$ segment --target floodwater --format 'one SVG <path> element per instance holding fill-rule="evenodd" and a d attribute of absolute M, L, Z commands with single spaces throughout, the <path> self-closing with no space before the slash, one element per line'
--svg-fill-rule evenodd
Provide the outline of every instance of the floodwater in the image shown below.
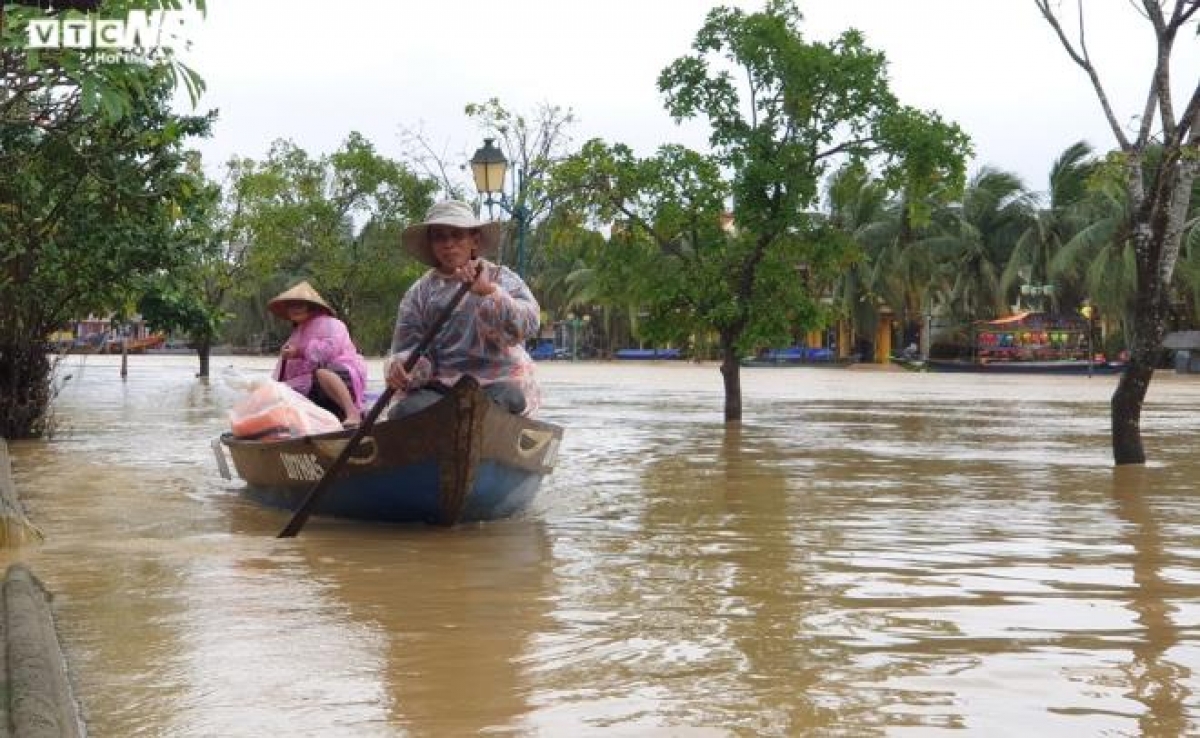
<path fill-rule="evenodd" d="M 194 356 L 134 356 L 122 382 L 118 357 L 67 357 L 54 440 L 11 444 L 17 489 L 46 542 L 17 552 L 54 593 L 53 608 L 91 737 L 172 736 L 937 736 L 1182 736 L 1200 731 L 1200 377 L 1158 374 L 1142 422 L 1151 464 L 1114 471 L 1109 450 L 1108 401 L 1117 378 L 937 375 L 850 368 L 745 368 L 745 423 L 738 429 L 723 427 L 721 378 L 715 365 L 557 362 L 541 365 L 547 419 L 567 426 L 558 467 L 544 484 L 535 510 L 521 519 L 452 529 L 354 524 L 313 518 L 297 539 L 277 540 L 287 515 L 255 506 L 219 475 L 208 443 L 225 428 L 225 411 L 236 395 L 222 374 L 269 371 L 265 360 L 216 356 L 212 381 L 196 380 Z"/>

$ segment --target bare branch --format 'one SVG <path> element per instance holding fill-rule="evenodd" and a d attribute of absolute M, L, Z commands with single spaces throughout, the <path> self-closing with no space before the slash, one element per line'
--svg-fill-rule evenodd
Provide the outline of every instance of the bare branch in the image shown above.
<path fill-rule="evenodd" d="M 1100 102 L 1105 116 L 1121 149 L 1127 151 L 1130 147 L 1130 142 L 1118 122 L 1095 67 L 1086 55 L 1086 46 L 1084 40 L 1084 29 L 1082 0 L 1079 1 L 1080 49 L 1077 49 L 1065 33 L 1055 10 L 1050 7 L 1051 0 L 1034 0 L 1035 5 L 1052 28 L 1064 48 L 1073 61 L 1085 71 L 1089 78 Z M 1144 127 L 1154 108 L 1155 97 L 1152 91 L 1147 102 L 1147 109 L 1142 118 Z"/>
<path fill-rule="evenodd" d="M 452 159 L 447 149 L 448 144 L 437 151 L 421 125 L 415 130 L 400 126 L 401 143 L 406 150 L 402 156 L 418 170 L 422 172 L 429 178 L 437 182 L 440 188 L 450 197 L 461 197 L 463 189 L 461 182 L 462 176 L 455 174 L 455 170 L 461 172 L 464 165 L 447 164 Z M 456 157 L 461 161 L 465 161 L 467 157 L 460 152 Z"/>

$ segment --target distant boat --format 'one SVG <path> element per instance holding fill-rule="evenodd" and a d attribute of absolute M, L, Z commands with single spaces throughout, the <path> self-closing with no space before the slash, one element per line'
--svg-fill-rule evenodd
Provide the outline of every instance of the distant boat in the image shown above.
<path fill-rule="evenodd" d="M 528 352 L 531 358 L 535 360 L 550 360 L 558 358 L 563 358 L 566 352 L 557 348 L 552 340 L 546 339 L 542 339 L 532 348 Z"/>
<path fill-rule="evenodd" d="M 109 339 L 105 333 L 97 333 L 75 339 L 73 343 L 67 344 L 61 342 L 55 346 L 55 350 L 63 350 L 70 354 L 121 354 L 122 352 L 134 354 L 144 353 L 149 349 L 158 348 L 166 342 L 166 335 L 157 333 L 140 338 L 124 340 L 124 350 L 122 346 L 122 339 Z"/>
<path fill-rule="evenodd" d="M 166 342 L 166 335 L 157 333 L 135 339 L 114 339 L 106 342 L 99 353 L 119 354 L 124 353 L 143 353 L 150 349 L 158 348 Z"/>
<path fill-rule="evenodd" d="M 655 348 L 646 349 L 636 348 L 623 348 L 617 350 L 614 355 L 616 359 L 629 360 L 676 360 L 682 358 L 681 350 L 676 348 L 667 348 L 663 349 Z"/>
<path fill-rule="evenodd" d="M 1033 360 L 975 360 L 925 359 L 920 365 L 929 371 L 940 372 L 965 372 L 1003 374 L 1048 374 L 1081 375 L 1093 374 L 1102 375 L 1118 374 L 1124 370 L 1125 366 L 1124 362 L 1109 362 L 1103 359 L 1095 359 L 1090 363 L 1085 359 L 1074 360 L 1070 359 L 1037 361 Z"/>
<path fill-rule="evenodd" d="M 839 360 L 832 349 L 826 348 L 795 347 L 764 349 L 754 356 L 741 359 L 740 365 L 750 367 L 783 366 L 844 366 L 852 362 L 848 360 Z"/>
<path fill-rule="evenodd" d="M 926 370 L 938 372 L 974 372 L 1016 374 L 1116 374 L 1124 370 L 1125 362 L 1111 362 L 1093 352 L 1095 340 L 1091 335 L 1092 327 L 1088 321 L 1073 315 L 1054 315 L 1032 312 L 1022 312 L 1003 318 L 975 323 L 972 327 L 974 356 L 968 359 L 925 359 L 922 365 Z"/>

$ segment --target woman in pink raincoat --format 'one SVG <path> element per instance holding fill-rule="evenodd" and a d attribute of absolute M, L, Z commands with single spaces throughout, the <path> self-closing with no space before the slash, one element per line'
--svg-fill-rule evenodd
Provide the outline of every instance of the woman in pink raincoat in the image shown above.
<path fill-rule="evenodd" d="M 297 392 L 338 416 L 348 428 L 361 423 L 367 370 L 365 361 L 354 344 L 344 323 L 336 317 L 333 310 L 305 280 L 270 300 L 267 306 L 275 315 L 292 323 L 294 329 L 281 350 L 275 376 Z"/>

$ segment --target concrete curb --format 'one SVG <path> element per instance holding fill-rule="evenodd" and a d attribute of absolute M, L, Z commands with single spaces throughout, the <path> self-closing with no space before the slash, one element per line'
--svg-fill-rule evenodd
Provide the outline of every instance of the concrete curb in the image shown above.
<path fill-rule="evenodd" d="M 11 476 L 11 466 L 7 443 L 4 438 L 0 438 L 0 548 L 15 548 L 33 542 L 39 542 L 44 539 L 41 531 L 29 521 L 19 500 Z"/>
<path fill-rule="evenodd" d="M 71 688 L 67 664 L 57 634 L 50 605 L 50 593 L 25 564 L 17 563 L 7 567 L 0 590 L 0 662 L 4 667 L 0 672 L 0 738 L 79 738 L 87 734 Z M 5 527 L 19 533 L 7 535 L 4 545 L 11 547 L 30 540 L 40 540 L 41 534 L 25 519 L 13 485 L 6 441 L 0 437 L 0 516 Z M 34 531 L 28 537 L 23 531 Z"/>
<path fill-rule="evenodd" d="M 5 662 L 3 691 L 7 693 L 7 722 L 13 738 L 74 738 L 86 735 L 70 685 L 65 658 L 61 650 L 49 605 L 49 595 L 40 581 L 22 563 L 9 566 L 3 586 L 3 619 Z"/>

